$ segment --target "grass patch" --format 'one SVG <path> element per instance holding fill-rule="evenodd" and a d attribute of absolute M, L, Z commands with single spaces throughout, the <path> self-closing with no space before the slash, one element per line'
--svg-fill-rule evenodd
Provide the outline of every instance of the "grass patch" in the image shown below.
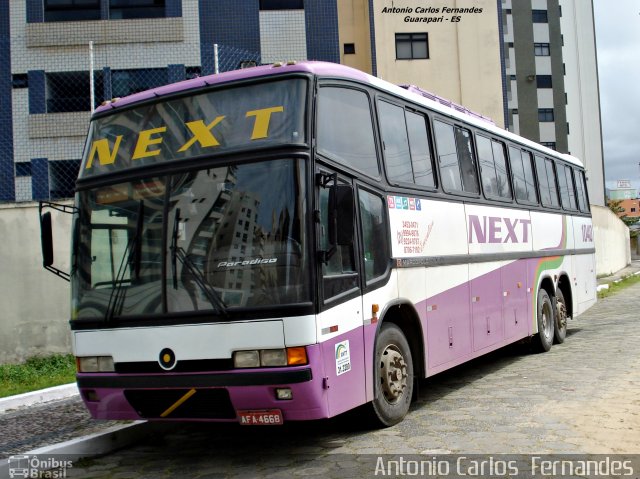
<path fill-rule="evenodd" d="M 640 283 L 640 274 L 629 276 L 616 283 L 609 283 L 609 289 L 604 289 L 598 292 L 598 299 L 602 299 L 615 294 L 623 289 L 624 289 L 635 284 Z"/>
<path fill-rule="evenodd" d="M 10 364 L 0 365 L 0 397 L 5 397 L 55 386 L 70 383 L 75 381 L 76 366 L 74 356 L 70 355 L 54 355 L 46 357 L 34 357 L 21 364 Z"/>

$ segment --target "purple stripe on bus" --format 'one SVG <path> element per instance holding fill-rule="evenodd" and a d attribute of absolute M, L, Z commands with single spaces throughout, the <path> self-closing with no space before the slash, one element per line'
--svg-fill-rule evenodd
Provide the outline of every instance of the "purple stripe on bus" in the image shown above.
<path fill-rule="evenodd" d="M 279 67 L 269 65 L 230 71 L 183 81 L 140 92 L 117 100 L 98 107 L 95 112 L 99 113 L 123 106 L 129 105 L 150 99 L 213 85 L 218 85 L 230 82 L 255 78 L 265 77 L 287 73 L 305 73 L 350 78 L 369 83 L 372 77 L 365 73 L 347 66 L 325 62 L 305 61 L 290 65 L 285 64 Z"/>

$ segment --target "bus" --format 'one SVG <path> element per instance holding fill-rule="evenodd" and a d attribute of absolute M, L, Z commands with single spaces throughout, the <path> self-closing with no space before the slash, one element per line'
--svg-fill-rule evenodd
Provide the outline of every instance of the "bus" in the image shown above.
<path fill-rule="evenodd" d="M 542 352 L 565 340 L 568 320 L 576 317 L 596 302 L 593 232 L 583 166 L 579 161 L 496 127 L 490 120 L 413 86 L 399 87 L 345 66 L 320 62 L 291 62 L 261 66 L 197 78 L 106 102 L 92 115 L 72 208 L 71 325 L 79 391 L 91 415 L 96 419 L 228 421 L 248 425 L 277 425 L 285 422 L 329 418 L 358 407 L 381 427 L 398 424 L 408 412 L 416 382 L 517 341 L 530 340 Z M 42 213 L 44 265 L 52 269 L 51 212 Z"/>

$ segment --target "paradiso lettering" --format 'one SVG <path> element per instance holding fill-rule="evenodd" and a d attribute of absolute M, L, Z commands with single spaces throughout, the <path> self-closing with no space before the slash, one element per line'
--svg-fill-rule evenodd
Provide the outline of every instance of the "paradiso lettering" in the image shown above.
<path fill-rule="evenodd" d="M 175 153 L 186 153 L 196 144 L 201 148 L 212 148 L 222 145 L 216 135 L 215 129 L 224 125 L 226 121 L 226 115 L 220 115 L 210 121 L 202 119 L 186 122 L 184 124 L 191 136 L 188 140 L 177 149 Z M 166 126 L 143 130 L 138 132 L 131 160 L 137 160 L 157 156 L 161 153 L 167 130 Z M 93 167 L 96 156 L 100 166 L 113 164 L 116 160 L 124 135 L 117 135 L 112 145 L 107 138 L 98 139 L 92 142 L 85 169 L 89 169 Z M 274 106 L 267 108 L 247 111 L 244 117 L 247 121 L 253 121 L 252 135 L 247 139 L 251 141 L 269 138 L 269 127 L 272 115 L 284 112 L 284 106 Z"/>
<path fill-rule="evenodd" d="M 468 243 L 527 243 L 529 240 L 531 225 L 530 219 L 516 218 L 492 217 L 485 216 L 469 215 L 468 219 L 469 227 L 469 234 Z"/>

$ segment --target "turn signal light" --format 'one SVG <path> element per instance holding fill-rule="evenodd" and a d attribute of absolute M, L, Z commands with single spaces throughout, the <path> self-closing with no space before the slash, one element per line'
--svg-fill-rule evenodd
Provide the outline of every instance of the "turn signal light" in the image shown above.
<path fill-rule="evenodd" d="M 287 364 L 291 366 L 300 365 L 304 365 L 308 364 L 308 359 L 306 353 L 306 347 L 292 347 L 287 349 Z"/>

